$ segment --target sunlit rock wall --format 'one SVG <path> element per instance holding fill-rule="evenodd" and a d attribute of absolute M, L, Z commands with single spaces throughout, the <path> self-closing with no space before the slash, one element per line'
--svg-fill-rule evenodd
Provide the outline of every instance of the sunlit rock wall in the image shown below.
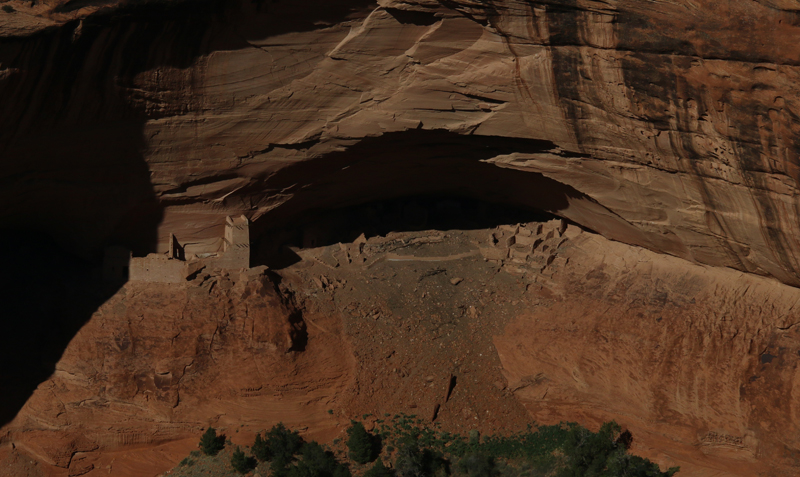
<path fill-rule="evenodd" d="M 326 166 L 329 156 L 345 154 L 336 167 L 382 160 L 380 152 L 346 156 L 347 151 L 365 139 L 432 129 L 464 136 L 538 140 L 539 148 L 508 146 L 480 159 L 500 166 L 538 173 L 575 190 L 553 211 L 615 239 L 715 266 L 727 266 L 799 284 L 797 198 L 798 23 L 795 2 L 683 0 L 665 2 L 562 0 L 540 1 L 462 0 L 239 2 L 153 3 L 137 6 L 45 2 L 33 5 L 12 0 L 16 13 L 0 13 L 0 148 L 4 164 L 0 196 L 7 227 L 35 226 L 86 252 L 124 236 L 145 251 L 164 247 L 170 231 L 199 252 L 219 238 L 226 215 L 243 213 L 258 223 L 322 183 L 331 184 L 329 196 L 307 206 L 325 207 L 372 197 L 336 199 L 350 186 Z M 311 158 L 319 171 L 311 181 L 286 183 L 279 174 Z M 413 173 L 459 178 L 459 168 L 443 167 L 438 153 Z M 382 195 L 403 195 L 390 179 L 363 177 L 359 181 L 375 180 Z M 155 237 L 133 237 L 149 223 L 159 223 Z M 470 180 L 465 189 L 480 196 L 482 183 Z M 414 135 L 385 147 L 414 146 Z M 403 162 L 391 165 L 402 173 Z"/>

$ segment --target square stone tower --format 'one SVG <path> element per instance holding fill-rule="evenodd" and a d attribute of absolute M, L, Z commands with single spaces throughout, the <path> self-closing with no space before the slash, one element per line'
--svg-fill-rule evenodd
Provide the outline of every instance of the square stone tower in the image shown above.
<path fill-rule="evenodd" d="M 245 269 L 250 267 L 250 250 L 249 221 L 244 215 L 234 218 L 228 216 L 226 219 L 222 256 L 217 263 L 220 268 L 233 269 Z"/>

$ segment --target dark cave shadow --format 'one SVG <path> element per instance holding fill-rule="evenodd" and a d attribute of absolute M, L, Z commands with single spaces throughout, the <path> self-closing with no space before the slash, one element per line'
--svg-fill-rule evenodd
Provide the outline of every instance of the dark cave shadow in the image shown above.
<path fill-rule="evenodd" d="M 106 283 L 101 279 L 100 266 L 105 245 L 123 244 L 140 256 L 156 250 L 156 228 L 162 217 L 143 154 L 144 147 L 143 128 L 148 118 L 144 111 L 127 102 L 118 89 L 142 69 L 159 66 L 159 57 L 151 61 L 141 57 L 165 38 L 152 33 L 159 28 L 152 21 L 150 30 L 139 36 L 88 22 L 78 37 L 73 23 L 24 38 L 3 38 L 0 42 L 0 64 L 17 72 L 0 80 L 0 242 L 0 318 L 4 330 L 0 337 L 0 426 L 11 421 L 41 383 L 51 376 L 70 341 L 98 308 L 120 289 L 121 283 Z"/>
<path fill-rule="evenodd" d="M 586 198 L 583 194 L 568 186 L 535 173 L 501 167 L 484 160 L 511 153 L 540 153 L 555 150 L 555 145 L 549 141 L 480 136 L 466 136 L 443 130 L 410 130 L 365 139 L 345 151 L 333 153 L 287 167 L 260 183 L 252 186 L 251 193 L 292 193 L 291 199 L 257 219 L 251 226 L 251 239 L 254 245 L 253 265 L 265 265 L 278 270 L 297 262 L 299 258 L 292 248 L 312 247 L 351 242 L 363 232 L 367 237 L 394 232 L 431 229 L 470 229 L 491 228 L 501 224 L 546 220 L 567 207 L 570 198 Z"/>
<path fill-rule="evenodd" d="M 406 196 L 385 200 L 371 201 L 356 205 L 333 210 L 319 210 L 300 214 L 289 222 L 267 230 L 260 240 L 256 240 L 258 253 L 253 259 L 253 265 L 267 265 L 271 271 L 280 270 L 299 262 L 303 259 L 295 251 L 299 249 L 320 247 L 338 243 L 352 243 L 363 234 L 365 238 L 384 236 L 390 233 L 432 230 L 442 231 L 491 229 L 500 225 L 547 221 L 557 217 L 537 209 L 485 201 L 474 197 L 444 194 Z"/>
<path fill-rule="evenodd" d="M 103 75 L 96 75 L 97 61 L 109 61 L 109 75 L 125 75 L 107 57 L 95 57 L 96 40 L 102 40 L 108 31 L 90 31 L 74 42 L 72 28 L 65 27 L 32 37 L 0 41 L 0 64 L 26 72 L 0 82 L 0 154 L 2 165 L 0 172 L 0 320 L 4 329 L 0 337 L 0 427 L 14 419 L 38 386 L 52 375 L 68 344 L 95 311 L 121 288 L 122 283 L 103 282 L 100 269 L 104 246 L 114 243 L 124 245 L 141 255 L 156 250 L 156 228 L 162 217 L 144 158 L 143 128 L 147 118 L 126 103 Z"/>
<path fill-rule="evenodd" d="M 218 50 L 252 48 L 248 41 L 291 32 L 321 29 L 363 13 L 376 2 L 363 0 L 297 1 L 261 1 L 190 0 L 175 2 L 142 1 L 102 9 L 88 17 L 24 37 L 0 37 L 0 63 L 8 74 L 0 78 L 0 248 L 0 321 L 5 329 L 0 338 L 0 426 L 11 422 L 39 384 L 51 376 L 69 341 L 103 303 L 117 292 L 123 283 L 103 283 L 99 270 L 104 246 L 121 244 L 140 256 L 156 250 L 157 228 L 163 216 L 143 153 L 146 143 L 143 135 L 146 121 L 174 113 L 147 106 L 159 100 L 138 95 L 137 76 L 160 67 L 191 68 L 201 56 Z M 59 8 L 69 11 L 95 4 L 94 0 L 72 0 Z"/>
<path fill-rule="evenodd" d="M 119 289 L 119 284 L 103 283 L 99 275 L 99 269 L 90 261 L 71 254 L 47 237 L 26 236 L 14 232 L 1 234 L 0 245 L 4 250 L 14 252 L 0 254 L 0 297 L 3 332 L 0 336 L 0 379 L 3 391 L 0 395 L 0 424 L 4 425 L 13 419 L 37 387 L 52 375 L 61 356 L 72 338 L 88 320 L 100 305 L 110 298 Z"/>

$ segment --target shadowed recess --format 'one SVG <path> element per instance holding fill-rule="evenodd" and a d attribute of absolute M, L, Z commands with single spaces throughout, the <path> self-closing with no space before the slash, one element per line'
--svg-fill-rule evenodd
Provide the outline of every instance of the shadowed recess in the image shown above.
<path fill-rule="evenodd" d="M 129 246 L 137 256 L 154 251 L 163 210 L 154 193 L 145 159 L 143 131 L 146 121 L 177 112 L 148 107 L 148 100 L 131 93 L 140 90 L 137 74 L 167 68 L 188 68 L 211 51 L 252 47 L 247 41 L 294 31 L 314 30 L 361 16 L 376 2 L 363 0 L 301 1 L 207 1 L 170 2 L 150 1 L 111 5 L 84 18 L 25 37 L 0 37 L 0 62 L 7 74 L 0 76 L 0 209 L 1 247 L 14 252 L 4 256 L 0 265 L 0 314 L 5 331 L 0 346 L 0 380 L 5 388 L 0 395 L 0 425 L 10 422 L 37 386 L 50 375 L 73 335 L 105 300 L 120 288 L 102 284 L 98 268 L 105 244 Z M 93 0 L 74 0 L 59 7 L 63 12 L 104 4 Z"/>
<path fill-rule="evenodd" d="M 570 198 L 585 198 L 582 194 L 570 187 L 535 173 L 503 168 L 484 161 L 502 154 L 547 152 L 556 148 L 550 141 L 486 137 L 464 136 L 444 130 L 411 130 L 365 139 L 346 150 L 287 167 L 243 193 L 257 195 L 291 194 L 291 198 L 254 222 L 250 230 L 256 251 L 255 264 L 262 263 L 279 268 L 291 262 L 284 256 L 279 260 L 275 258 L 284 245 L 302 246 L 304 230 L 309 227 L 325 230 L 317 233 L 316 246 L 351 240 L 363 232 L 367 235 L 384 234 L 390 231 L 417 230 L 428 228 L 485 228 L 505 223 L 539 220 L 566 208 Z"/>

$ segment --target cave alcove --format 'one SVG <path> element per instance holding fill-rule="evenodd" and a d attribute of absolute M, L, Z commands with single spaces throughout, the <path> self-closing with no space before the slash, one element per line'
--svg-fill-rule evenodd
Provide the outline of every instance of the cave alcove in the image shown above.
<path fill-rule="evenodd" d="M 322 246 L 340 242 L 351 242 L 362 233 L 367 237 L 394 232 L 430 229 L 472 229 L 491 228 L 501 224 L 548 220 L 567 208 L 572 199 L 587 199 L 580 191 L 539 174 L 501 166 L 488 161 L 503 154 L 548 152 L 555 149 L 553 142 L 530 139 L 514 139 L 490 136 L 467 136 L 444 130 L 407 130 L 363 139 L 345 150 L 328 154 L 292 165 L 242 191 L 242 195 L 255 197 L 254 202 L 265 196 L 290 194 L 289 198 L 253 221 L 250 229 L 254 252 L 252 265 L 266 265 L 273 269 L 283 268 L 299 260 L 290 249 Z"/>

